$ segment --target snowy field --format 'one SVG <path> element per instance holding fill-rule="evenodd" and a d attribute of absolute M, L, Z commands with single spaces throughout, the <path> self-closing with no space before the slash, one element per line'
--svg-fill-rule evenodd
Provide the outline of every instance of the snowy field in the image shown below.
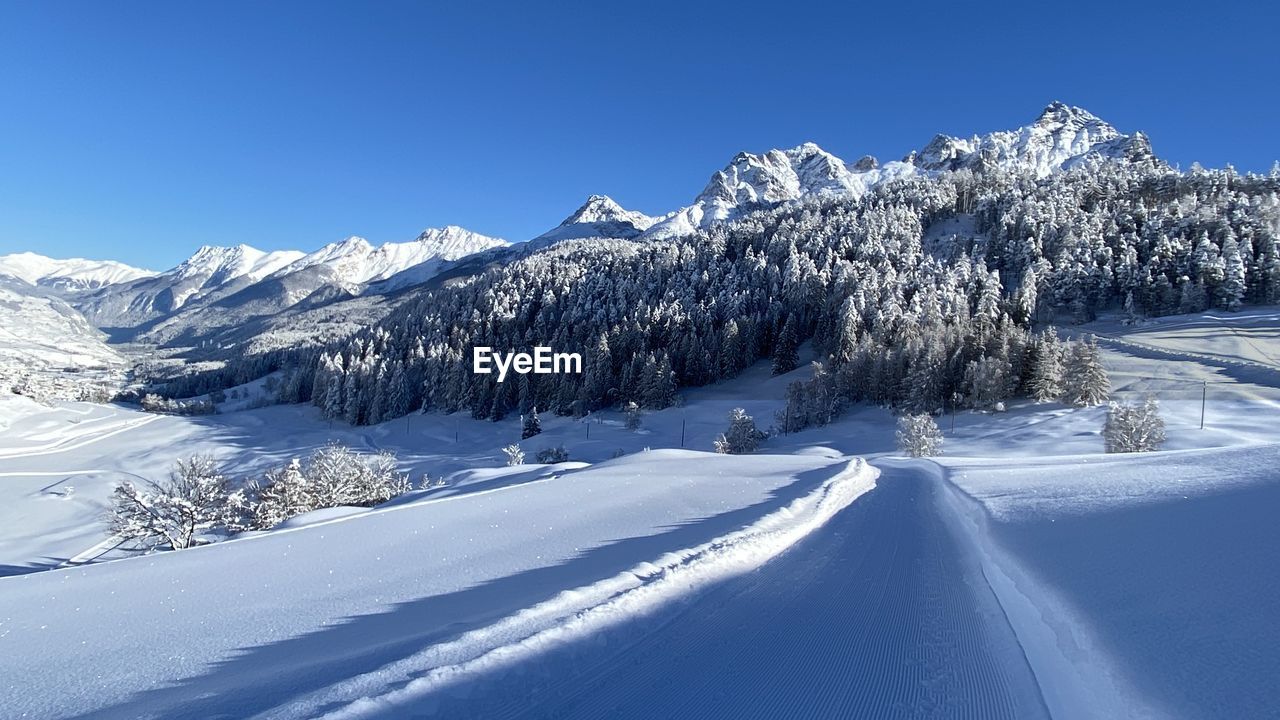
<path fill-rule="evenodd" d="M 763 363 L 733 382 L 687 391 L 684 406 L 647 414 L 640 432 L 626 431 L 621 415 L 607 411 L 582 421 L 544 416 L 544 433 L 521 443 L 527 453 L 563 444 L 570 463 L 503 467 L 501 447 L 519 439 L 519 422 L 421 414 L 364 429 L 329 423 L 308 406 L 241 409 L 206 417 L 154 416 L 114 406 L 0 399 L 0 715 L 25 718 L 596 717 L 1268 717 L 1279 709 L 1280 635 L 1277 504 L 1280 499 L 1280 391 L 1264 361 L 1278 350 L 1276 312 L 1242 313 L 1212 332 L 1213 314 L 1128 325 L 1096 323 L 1117 396 L 1159 395 L 1168 428 L 1167 451 L 1139 456 L 1103 455 L 1102 410 L 1023 402 L 1002 413 L 940 416 L 946 454 L 935 461 L 897 459 L 889 412 L 858 407 L 829 427 L 769 439 L 760 455 L 720 456 L 708 452 L 730 408 L 741 405 L 767 426 L 794 374 L 772 379 Z M 254 474 L 332 440 L 363 450 L 393 449 L 411 477 L 446 481 L 373 510 L 323 511 L 275 530 L 195 549 L 116 560 L 103 518 L 112 485 L 124 479 L 164 477 L 176 458 L 210 452 L 239 476 Z"/>

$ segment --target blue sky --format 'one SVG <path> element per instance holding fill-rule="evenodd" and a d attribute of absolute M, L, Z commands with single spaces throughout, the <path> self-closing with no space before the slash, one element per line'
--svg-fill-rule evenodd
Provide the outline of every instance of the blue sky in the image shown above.
<path fill-rule="evenodd" d="M 868 153 L 890 160 L 926 143 L 937 132 L 965 135 L 1026 124 L 1053 98 L 1085 107 L 1125 131 L 1145 130 L 1162 158 L 1265 172 L 1280 157 L 1275 36 L 1280 14 L 1270 3 L 781 3 L 407 2 L 0 2 L 0 253 L 30 250 L 58 257 L 113 258 L 159 270 L 173 265 L 204 243 L 309 250 L 353 233 L 379 242 L 409 240 L 425 227 L 455 224 L 513 240 L 527 239 L 558 223 L 591 193 L 607 193 L 628 207 L 655 214 L 686 204 L 733 154 L 814 141 L 848 161 Z"/>

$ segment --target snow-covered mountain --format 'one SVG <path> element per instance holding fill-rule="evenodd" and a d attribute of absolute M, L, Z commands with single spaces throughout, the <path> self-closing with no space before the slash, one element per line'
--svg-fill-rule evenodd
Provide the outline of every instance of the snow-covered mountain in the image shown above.
<path fill-rule="evenodd" d="M 195 277 L 202 278 L 206 285 L 221 285 L 243 277 L 258 281 L 304 256 L 300 251 L 281 251 L 265 252 L 241 243 L 232 247 L 203 246 L 193 255 L 170 272 L 175 278 L 184 279 Z"/>
<path fill-rule="evenodd" d="M 156 275 L 154 272 L 133 267 L 114 261 L 103 261 L 80 259 L 54 259 L 30 252 L 0 256 L 0 273 L 21 279 L 33 285 L 64 292 L 77 292 Z"/>
<path fill-rule="evenodd" d="M 437 273 L 444 264 L 478 251 L 507 245 L 506 241 L 477 234 L 455 226 L 427 230 L 413 241 L 375 246 L 357 236 L 327 245 L 314 252 L 284 251 L 265 252 L 243 244 L 231 247 L 204 246 L 172 270 L 132 281 L 103 286 L 76 299 L 77 306 L 97 326 L 115 328 L 144 328 L 130 337 L 153 331 L 156 335 L 147 339 L 164 342 L 195 331 L 195 324 L 206 323 L 217 326 L 283 310 L 322 291 L 335 298 L 359 293 L 366 285 L 404 274 L 404 285 Z"/>
<path fill-rule="evenodd" d="M 241 328 L 259 328 L 256 320 L 277 315 L 289 323 L 298 313 L 281 314 L 296 307 L 300 311 L 326 307 L 362 294 L 386 293 L 425 281 L 459 259 L 487 249 L 508 246 L 506 241 L 481 235 L 456 226 L 426 229 L 413 241 L 376 246 L 357 236 L 327 245 L 312 253 L 288 253 L 287 262 L 274 262 L 269 270 L 262 267 L 233 277 L 217 286 L 206 285 L 201 295 L 186 302 L 182 307 L 156 317 L 132 334 L 133 339 L 160 344 L 193 345 L 207 343 L 223 344 L 229 334 L 243 340 Z"/>
<path fill-rule="evenodd" d="M 1047 107 L 1034 123 L 1011 131 L 999 131 L 965 140 L 940 134 L 921 150 L 909 156 L 906 161 L 923 170 L 934 171 L 963 169 L 983 170 L 997 168 L 1015 172 L 1028 172 L 1037 177 L 1043 177 L 1055 171 L 1090 159 L 1113 160 L 1153 160 L 1150 144 L 1144 134 L 1125 135 L 1086 110 L 1055 101 Z"/>
<path fill-rule="evenodd" d="M 564 240 L 600 237 L 628 239 L 639 235 L 660 220 L 635 211 L 626 210 L 611 198 L 603 195 L 591 195 L 584 204 L 555 228 L 535 238 L 533 242 L 542 244 Z"/>
<path fill-rule="evenodd" d="M 903 160 L 881 164 L 869 155 L 850 165 L 811 142 L 788 150 L 772 150 L 762 154 L 740 153 L 723 169 L 716 172 L 691 205 L 674 212 L 654 224 L 642 235 L 646 238 L 662 238 L 683 235 L 738 216 L 754 208 L 825 195 L 861 196 L 873 185 L 899 177 L 963 169 L 982 171 L 997 168 L 1012 172 L 1023 172 L 1039 177 L 1083 163 L 1112 161 L 1157 162 L 1144 134 L 1125 135 L 1084 109 L 1053 101 L 1032 124 L 1014 130 L 1000 131 L 964 139 L 939 134 L 921 150 L 910 152 Z"/>
<path fill-rule="evenodd" d="M 510 245 L 507 241 L 478 234 L 457 226 L 450 225 L 443 228 L 430 228 L 424 231 L 413 241 L 402 243 L 387 243 L 375 247 L 365 239 L 354 236 L 329 245 L 299 258 L 272 274 L 277 278 L 310 269 L 323 268 L 331 283 L 349 288 L 387 279 L 404 271 L 430 261 L 448 262 L 486 249 Z"/>

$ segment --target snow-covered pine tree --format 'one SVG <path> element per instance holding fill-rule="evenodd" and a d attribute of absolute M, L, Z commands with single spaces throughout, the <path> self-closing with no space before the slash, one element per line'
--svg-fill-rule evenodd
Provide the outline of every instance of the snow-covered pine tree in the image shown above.
<path fill-rule="evenodd" d="M 1112 402 L 1109 407 L 1103 431 L 1106 453 L 1148 452 L 1158 450 L 1165 440 L 1165 424 L 1159 413 L 1158 401 L 1151 395 L 1138 404 L 1128 404 Z"/>
<path fill-rule="evenodd" d="M 727 454 L 746 454 L 754 451 L 767 436 L 757 428 L 753 419 L 743 408 L 734 408 L 729 415 L 730 424 L 728 429 L 716 439 L 714 445 L 716 452 Z"/>
<path fill-rule="evenodd" d="M 1087 339 L 1074 341 L 1069 344 L 1066 354 L 1063 372 L 1063 401 L 1068 404 L 1079 407 L 1099 405 L 1106 401 L 1110 393 L 1110 383 L 1108 374 L 1102 363 L 1096 337 L 1090 335 Z"/>
<path fill-rule="evenodd" d="M 921 413 L 919 414 L 905 414 L 899 417 L 897 424 L 896 438 L 899 449 L 912 457 L 926 457 L 940 454 L 943 442 L 943 436 L 934 419 L 929 414 Z"/>
<path fill-rule="evenodd" d="M 1059 400 L 1063 395 L 1063 348 L 1056 331 L 1051 327 L 1037 335 L 1034 345 L 1034 356 L 1028 384 L 1031 397 L 1042 402 Z"/>
<path fill-rule="evenodd" d="M 970 407 L 982 410 L 994 410 L 1000 408 L 1004 400 L 1008 398 L 1015 384 L 1010 363 L 998 357 L 983 357 L 968 363 L 964 382 L 966 389 L 965 400 Z"/>
<path fill-rule="evenodd" d="M 529 412 L 522 416 L 522 430 L 521 439 L 527 439 L 542 433 L 541 423 L 537 408 L 535 405 Z"/>
<path fill-rule="evenodd" d="M 776 341 L 774 351 L 772 363 L 772 373 L 777 376 L 794 370 L 799 364 L 797 331 L 793 317 L 788 317 Z"/>

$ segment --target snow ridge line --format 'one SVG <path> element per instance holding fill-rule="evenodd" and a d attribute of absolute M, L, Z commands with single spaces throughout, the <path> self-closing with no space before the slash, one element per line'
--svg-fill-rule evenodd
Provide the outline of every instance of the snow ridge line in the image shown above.
<path fill-rule="evenodd" d="M 447 642 L 434 645 L 370 673 L 354 677 L 256 717 L 265 719 L 322 717 L 326 720 L 348 720 L 394 710 L 478 674 L 510 667 L 545 650 L 594 634 L 650 613 L 669 602 L 688 597 L 725 578 L 752 570 L 794 545 L 872 488 L 880 471 L 855 457 L 810 493 L 736 531 L 694 547 L 668 553 L 654 561 L 642 563 L 611 578 L 560 593 L 550 599 Z"/>
<path fill-rule="evenodd" d="M 988 525 L 991 521 L 990 510 L 949 478 L 950 469 L 930 461 L 925 469 L 942 484 L 941 505 L 979 559 L 985 579 L 995 595 L 1032 671 L 1050 716 L 1056 718 L 1093 717 L 1128 717 L 1155 718 L 1168 716 L 1124 686 L 1098 642 L 1079 614 L 1066 606 L 1065 600 L 1037 580 L 990 537 Z"/>

